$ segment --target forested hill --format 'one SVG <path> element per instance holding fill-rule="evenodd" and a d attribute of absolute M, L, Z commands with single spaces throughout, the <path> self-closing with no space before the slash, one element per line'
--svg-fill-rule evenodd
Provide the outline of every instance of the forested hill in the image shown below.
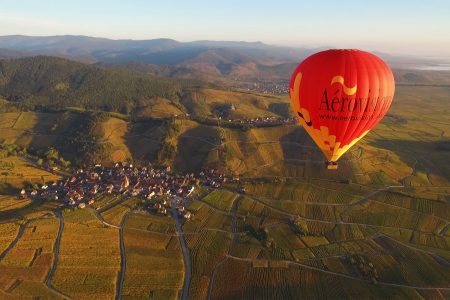
<path fill-rule="evenodd" d="M 78 107 L 88 109 L 96 109 L 126 113 L 135 107 L 137 102 L 141 100 L 159 97 L 177 101 L 182 93 L 183 86 L 187 85 L 186 81 L 175 80 L 147 75 L 127 70 L 113 69 L 84 64 L 54 57 L 37 56 L 8 60 L 0 60 L 0 97 L 13 102 L 18 102 L 25 106 L 32 107 L 38 105 L 43 105 L 53 107 Z"/>

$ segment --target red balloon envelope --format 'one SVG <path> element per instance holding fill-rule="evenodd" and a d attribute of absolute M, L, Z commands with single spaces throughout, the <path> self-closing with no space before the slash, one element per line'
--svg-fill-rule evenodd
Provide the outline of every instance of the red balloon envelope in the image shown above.
<path fill-rule="evenodd" d="M 388 65 L 380 58 L 370 53 L 358 50 L 339 49 L 320 52 L 313 55 L 301 62 L 292 75 L 290 83 L 290 94 L 291 104 L 299 121 L 325 155 L 329 162 L 335 162 L 353 145 L 365 135 L 381 120 L 388 110 L 392 102 L 395 89 L 394 77 Z"/>

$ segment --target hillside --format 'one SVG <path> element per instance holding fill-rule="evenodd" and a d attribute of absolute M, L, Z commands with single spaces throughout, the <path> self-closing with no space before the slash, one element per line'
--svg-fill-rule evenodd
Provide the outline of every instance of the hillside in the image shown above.
<path fill-rule="evenodd" d="M 321 156 L 310 152 L 295 152 L 295 144 L 302 144 L 314 150 L 313 144 L 299 128 L 293 127 L 245 129 L 242 125 L 234 128 L 227 124 L 228 120 L 240 122 L 245 119 L 264 117 L 288 117 L 292 115 L 287 97 L 219 89 L 211 87 L 195 87 L 186 83 L 130 71 L 109 69 L 73 62 L 58 58 L 36 57 L 0 61 L 0 96 L 7 100 L 1 102 L 2 110 L 11 112 L 4 114 L 1 138 L 5 142 L 44 148 L 56 144 L 67 159 L 83 158 L 94 153 L 99 155 L 89 160 L 114 161 L 132 158 L 151 161 L 159 158 L 161 162 L 177 165 L 182 169 L 197 170 L 207 164 L 204 159 L 235 173 L 255 173 L 262 175 L 267 172 L 260 169 L 265 167 L 269 173 L 274 172 L 280 175 L 287 171 L 288 161 L 307 160 L 301 155 L 313 155 L 313 160 L 321 160 Z M 397 76 L 411 83 L 422 78 L 429 86 L 406 85 L 397 87 L 396 99 L 388 116 L 360 145 L 367 145 L 369 154 L 374 145 L 394 151 L 389 141 L 397 138 L 399 143 L 410 143 L 414 140 L 423 155 L 438 144 L 448 141 L 445 122 L 441 119 L 448 111 L 448 92 L 445 87 L 433 86 L 446 78 L 442 72 L 424 71 L 415 77 L 409 72 L 399 72 Z M 199 140 L 191 145 L 198 147 L 204 141 L 208 141 L 200 152 L 204 153 L 198 163 L 184 164 L 182 157 L 177 158 L 177 151 L 185 157 L 195 156 L 188 141 L 192 136 Z M 446 156 L 446 151 L 433 151 L 434 163 L 421 162 L 431 168 Z M 380 141 L 375 138 L 389 124 L 395 124 L 395 129 Z M 449 177 L 449 170 L 442 166 L 437 175 L 444 178 Z M 169 120 L 176 116 L 178 120 L 177 130 L 173 131 Z M 38 108 L 41 112 L 19 112 L 23 107 Z M 269 166 L 270 161 L 281 156 L 280 165 Z M 409 165 L 413 159 L 407 152 L 398 155 L 407 157 L 405 161 Z M 122 114 L 99 114 L 92 111 L 122 112 Z M 427 131 L 426 144 L 417 138 Z M 50 113 L 48 107 L 59 108 L 62 112 Z M 417 109 L 422 111 L 420 121 L 415 117 Z M 165 142 L 172 145 L 172 149 L 162 149 Z M 439 113 L 433 110 L 440 105 Z M 419 124 L 426 124 L 425 130 Z M 349 155 L 358 153 L 355 149 Z M 43 137 L 37 138 L 36 132 Z M 246 162 L 250 158 L 256 160 Z"/>
<path fill-rule="evenodd" d="M 135 107 L 138 100 L 160 97 L 177 100 L 180 96 L 182 90 L 183 82 L 140 74 L 135 72 L 117 69 L 108 69 L 74 62 L 59 58 L 38 56 L 39 57 L 23 58 L 11 60 L 0 60 L 0 96 L 8 100 L 25 105 L 34 106 L 38 105 L 52 107 L 77 107 L 87 109 L 98 109 L 128 113 Z"/>
<path fill-rule="evenodd" d="M 74 62 L 59 58 L 39 56 L 35 57 L 6 60 L 0 60 L 0 97 L 23 108 L 35 109 L 39 107 L 47 109 L 76 108 L 84 110 L 97 110 L 122 113 L 122 114 L 139 118 L 148 117 L 166 117 L 183 114 L 187 112 L 204 117 L 213 117 L 217 115 L 217 109 L 221 106 L 234 104 L 242 107 L 235 112 L 234 118 L 240 118 L 266 115 L 262 110 L 268 110 L 267 115 L 273 115 L 273 107 L 286 100 L 276 96 L 251 94 L 240 92 L 232 92 L 210 87 L 197 81 L 178 80 L 160 77 L 129 70 L 107 68 Z"/>
<path fill-rule="evenodd" d="M 205 41 L 181 42 L 169 39 L 137 40 L 116 40 L 84 36 L 29 36 L 13 35 L 11 36 L 0 36 L 0 58 L 9 58 L 26 57 L 39 55 L 56 56 L 86 63 L 137 70 L 151 75 L 203 80 L 222 83 L 232 79 L 255 81 L 267 80 L 286 81 L 298 63 L 309 55 L 324 49 L 294 48 L 269 45 L 259 42 Z M 435 67 L 447 62 L 443 60 L 436 60 L 405 56 L 397 56 L 376 52 L 379 56 L 386 60 L 392 68 L 415 73 L 421 68 Z M 411 78 L 407 77 L 403 78 L 410 82 Z"/>
<path fill-rule="evenodd" d="M 450 159 L 445 146 L 449 139 L 448 125 L 444 120 L 450 109 L 447 102 L 448 91 L 445 87 L 419 86 L 399 86 L 397 90 L 396 100 L 387 116 L 368 136 L 342 158 L 340 171 L 334 173 L 326 172 L 319 167 L 323 161 L 322 155 L 302 129 L 296 125 L 289 125 L 270 127 L 230 127 L 226 121 L 212 118 L 216 114 L 227 113 L 226 118 L 232 120 L 265 116 L 289 116 L 289 110 L 281 111 L 273 109 L 284 104 L 288 108 L 288 99 L 281 97 L 264 97 L 257 94 L 204 89 L 190 91 L 180 102 L 191 116 L 172 117 L 180 112 L 176 106 L 167 105 L 166 100 L 158 98 L 140 108 L 138 113 L 132 115 L 131 121 L 108 114 L 71 111 L 53 113 L 33 112 L 11 112 L 2 114 L 0 133 L 3 142 L 18 144 L 22 146 L 45 149 L 54 145 L 65 158 L 74 161 L 101 161 L 105 163 L 133 159 L 170 165 L 181 171 L 198 171 L 206 167 L 218 167 L 227 172 L 248 176 L 299 176 L 303 178 L 318 176 L 342 180 L 347 179 L 364 184 L 392 184 L 407 180 L 419 185 L 430 184 L 442 185 L 450 179 L 450 168 L 440 162 Z M 230 106 L 235 104 L 235 110 L 219 110 Z M 203 116 L 211 116 L 211 121 L 205 122 Z M 416 118 L 417 110 L 421 110 L 421 119 Z"/>

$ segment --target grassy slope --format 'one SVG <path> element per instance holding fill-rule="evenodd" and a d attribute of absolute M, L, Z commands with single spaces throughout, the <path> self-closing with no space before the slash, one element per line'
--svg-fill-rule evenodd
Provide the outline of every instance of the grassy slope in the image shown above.
<path fill-rule="evenodd" d="M 253 118 L 265 116 L 277 116 L 277 114 L 270 110 L 274 110 L 274 104 L 286 102 L 286 98 L 277 96 L 267 95 L 263 95 L 252 93 L 238 92 L 203 88 L 205 89 L 195 89 L 186 94 L 181 102 L 188 110 L 191 114 L 201 116 L 209 116 L 220 106 L 233 104 L 237 110 L 231 110 L 228 117 L 231 119 Z"/>

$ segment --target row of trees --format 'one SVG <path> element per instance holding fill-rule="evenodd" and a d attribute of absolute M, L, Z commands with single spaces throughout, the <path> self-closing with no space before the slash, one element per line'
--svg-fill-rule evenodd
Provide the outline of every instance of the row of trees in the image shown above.
<path fill-rule="evenodd" d="M 57 149 L 54 148 L 40 149 L 37 150 L 31 147 L 24 147 L 14 144 L 0 143 L 0 158 L 5 158 L 13 156 L 25 156 L 29 158 L 34 159 L 39 166 L 45 166 L 43 165 L 54 166 L 59 165 L 65 168 L 71 167 L 70 161 L 64 159 Z M 10 162 L 0 162 L 0 168 L 14 169 L 14 164 Z"/>

